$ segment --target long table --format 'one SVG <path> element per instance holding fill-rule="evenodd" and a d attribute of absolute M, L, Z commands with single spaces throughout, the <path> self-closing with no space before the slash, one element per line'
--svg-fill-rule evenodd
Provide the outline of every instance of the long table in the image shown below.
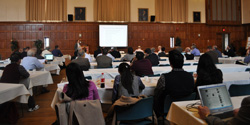
<path fill-rule="evenodd" d="M 53 84 L 53 80 L 51 75 L 50 72 L 46 71 L 29 71 L 30 77 L 26 78 L 27 79 L 22 79 L 20 82 L 20 84 L 24 84 L 25 86 L 29 91 L 31 95 L 33 95 L 32 88 L 32 87 L 37 86 L 51 84 Z M 0 76 L 1 78 L 3 72 L 1 69 L 0 72 Z"/>
<path fill-rule="evenodd" d="M 174 123 L 178 125 L 207 125 L 207 123 L 203 120 L 200 117 L 196 108 L 196 111 L 195 109 L 193 110 L 197 112 L 193 112 L 187 111 L 186 105 L 188 104 L 192 104 L 196 102 L 199 102 L 199 100 L 195 100 L 191 101 L 187 101 L 175 102 L 172 103 L 169 111 L 167 116 L 167 120 Z M 244 98 L 248 96 L 240 96 L 238 97 L 231 97 L 231 98 L 234 108 L 235 109 L 239 108 L 243 99 Z"/>
<path fill-rule="evenodd" d="M 18 84 L 4 83 L 0 83 L 0 104 L 1 104 L 8 101 L 15 99 L 17 102 L 24 103 L 28 103 L 28 98 L 30 94 L 29 92 L 23 84 Z"/>
<path fill-rule="evenodd" d="M 249 72 L 238 72 L 236 77 L 235 73 L 224 73 L 223 76 L 223 84 L 226 84 L 227 88 L 229 88 L 231 84 L 250 84 L 250 78 L 249 80 L 250 75 Z M 109 104 L 111 104 L 112 97 L 113 85 L 114 79 L 106 79 L 105 82 L 105 88 L 100 88 L 99 82 L 101 81 L 97 80 L 93 80 L 97 85 L 98 92 L 102 103 Z M 140 93 L 143 95 L 151 96 L 154 95 L 154 91 L 158 81 L 159 77 L 145 77 L 140 79 L 142 80 L 142 81 L 145 86 L 145 89 Z M 59 96 L 62 91 L 63 85 L 62 83 L 61 85 L 57 85 L 59 86 L 54 96 L 51 106 L 53 107 L 59 100 Z"/>
<path fill-rule="evenodd" d="M 101 75 L 103 72 L 106 79 L 114 79 L 117 74 L 118 76 L 118 68 L 105 68 L 101 69 L 89 69 L 89 71 L 83 71 L 85 76 L 91 76 L 93 80 L 94 79 L 98 79 Z M 216 64 L 217 68 L 221 69 L 223 73 L 238 72 L 243 72 L 248 68 L 250 68 L 250 66 L 239 65 L 235 64 Z M 152 67 L 154 74 L 160 74 L 169 72 L 173 69 L 169 66 L 165 66 L 163 67 Z M 196 72 L 197 69 L 197 65 L 192 65 L 194 66 L 183 66 L 183 68 L 185 71 L 192 72 Z"/>

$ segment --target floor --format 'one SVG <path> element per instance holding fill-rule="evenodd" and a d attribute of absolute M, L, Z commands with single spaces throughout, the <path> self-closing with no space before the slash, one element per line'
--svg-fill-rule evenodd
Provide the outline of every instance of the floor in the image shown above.
<path fill-rule="evenodd" d="M 35 125 L 33 124 L 40 125 L 50 125 L 56 120 L 56 116 L 55 112 L 51 107 L 50 105 L 52 101 L 54 95 L 57 88 L 57 83 L 59 83 L 62 79 L 62 78 L 66 76 L 65 71 L 65 69 L 61 70 L 60 76 L 54 75 L 52 75 L 54 83 L 55 84 L 52 84 L 47 87 L 50 91 L 49 93 L 41 94 L 34 96 L 37 105 L 38 104 L 40 107 L 40 109 L 32 112 L 27 112 L 28 109 L 26 104 L 23 104 L 23 113 L 24 111 L 23 117 L 22 117 L 19 119 L 17 124 L 20 125 Z M 20 114 L 21 116 L 21 113 Z"/>

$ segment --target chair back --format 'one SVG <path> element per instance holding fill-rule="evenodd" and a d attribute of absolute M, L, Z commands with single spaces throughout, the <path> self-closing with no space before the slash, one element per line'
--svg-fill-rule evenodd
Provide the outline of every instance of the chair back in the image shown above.
<path fill-rule="evenodd" d="M 184 63 L 183 66 L 190 66 L 192 64 L 190 63 Z"/>
<path fill-rule="evenodd" d="M 246 70 L 244 71 L 249 72 L 250 70 L 250 68 L 246 68 Z"/>
<path fill-rule="evenodd" d="M 139 100 L 136 104 L 135 104 L 128 106 L 115 106 L 116 118 L 116 124 L 118 120 L 119 121 L 125 121 L 141 119 L 146 118 L 152 116 L 153 121 L 147 121 L 150 123 L 154 123 L 153 110 L 153 97 L 150 97 Z M 142 124 L 146 124 L 146 120 L 145 122 L 144 120 Z"/>
<path fill-rule="evenodd" d="M 168 94 L 165 98 L 164 105 L 164 115 L 167 115 L 169 110 L 172 103 L 173 102 L 178 101 L 182 101 L 195 100 L 196 98 L 196 92 L 194 92 L 188 96 L 181 98 L 175 99 L 171 98 Z"/>
<path fill-rule="evenodd" d="M 236 96 L 250 95 L 250 84 L 246 84 L 240 85 L 232 84 L 229 88 L 229 92 L 231 97 Z"/>

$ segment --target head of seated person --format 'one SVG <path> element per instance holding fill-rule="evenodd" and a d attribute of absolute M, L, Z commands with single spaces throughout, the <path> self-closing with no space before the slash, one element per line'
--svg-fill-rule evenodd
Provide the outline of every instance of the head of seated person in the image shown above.
<path fill-rule="evenodd" d="M 35 57 L 36 52 L 35 49 L 30 49 L 29 51 L 28 49 L 27 56 L 33 57 L 34 55 Z"/>
<path fill-rule="evenodd" d="M 162 47 L 161 50 L 163 52 L 165 52 L 165 47 Z"/>
<path fill-rule="evenodd" d="M 128 54 L 133 54 L 133 48 L 132 47 L 128 47 Z"/>
<path fill-rule="evenodd" d="M 88 97 L 89 95 L 89 88 L 88 90 L 89 85 L 89 81 L 86 80 L 82 71 L 79 65 L 75 63 L 70 63 L 66 68 L 66 73 L 69 84 L 68 83 L 67 87 L 64 87 L 64 91 L 68 97 L 69 97 L 74 100 L 80 100 Z"/>
<path fill-rule="evenodd" d="M 184 57 L 183 56 L 179 51 L 174 49 L 175 50 L 169 51 L 169 60 L 170 64 L 173 69 L 182 69 L 184 61 Z"/>
<path fill-rule="evenodd" d="M 200 56 L 197 68 L 197 72 L 198 74 L 201 70 L 211 73 L 217 70 L 217 69 L 210 55 L 206 53 L 204 54 L 201 56 Z"/>
<path fill-rule="evenodd" d="M 152 53 L 151 49 L 149 48 L 148 47 L 145 51 L 145 55 L 148 56 Z"/>
<path fill-rule="evenodd" d="M 78 57 L 82 57 L 85 58 L 85 52 L 81 49 L 79 49 L 78 52 Z"/>
<path fill-rule="evenodd" d="M 21 60 L 20 62 L 20 56 L 17 54 L 12 54 L 10 58 L 11 62 L 11 63 L 15 63 L 20 64 Z"/>
<path fill-rule="evenodd" d="M 103 50 L 102 48 L 102 55 L 107 55 L 108 53 L 108 49 L 104 48 Z"/>
<path fill-rule="evenodd" d="M 136 52 L 136 56 L 137 60 L 140 60 L 144 59 L 144 53 L 139 51 L 140 52 Z"/>

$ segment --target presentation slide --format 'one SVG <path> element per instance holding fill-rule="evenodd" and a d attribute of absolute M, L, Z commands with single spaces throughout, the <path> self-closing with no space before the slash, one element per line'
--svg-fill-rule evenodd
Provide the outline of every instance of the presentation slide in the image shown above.
<path fill-rule="evenodd" d="M 127 47 L 128 45 L 128 26 L 126 25 L 99 25 L 99 46 L 104 47 Z"/>

